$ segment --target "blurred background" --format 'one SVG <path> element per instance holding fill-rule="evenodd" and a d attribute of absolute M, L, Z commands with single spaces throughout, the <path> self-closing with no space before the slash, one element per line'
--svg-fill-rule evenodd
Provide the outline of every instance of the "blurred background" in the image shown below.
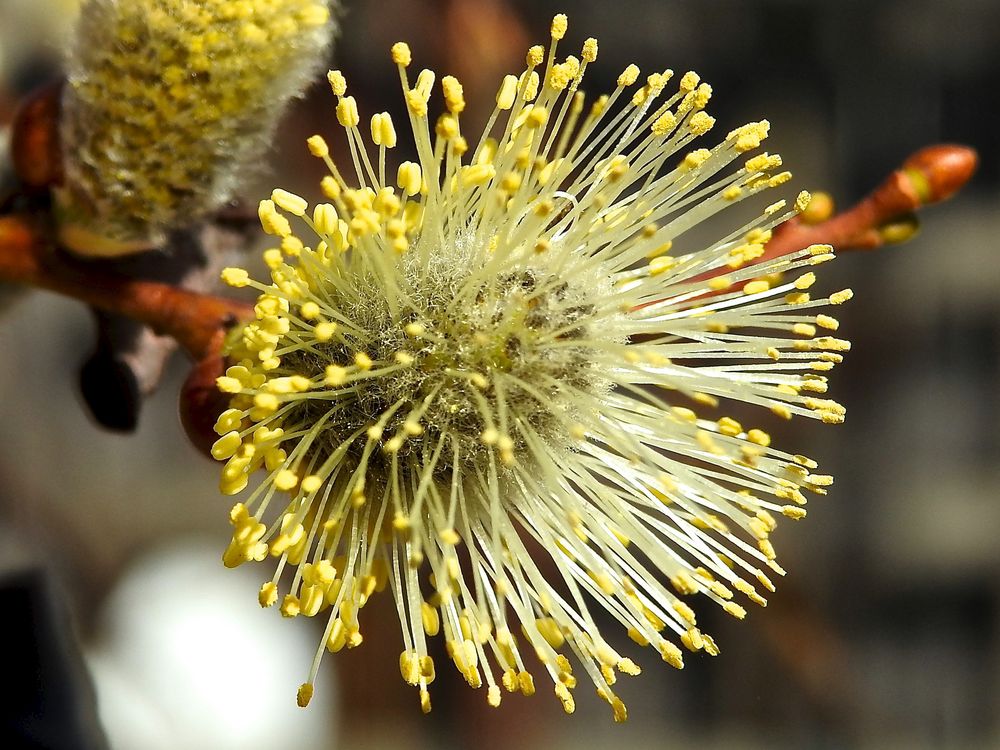
<path fill-rule="evenodd" d="M 580 689 L 576 716 L 566 717 L 546 689 L 532 700 L 511 696 L 494 712 L 449 669 L 437 677 L 432 715 L 420 715 L 415 693 L 398 678 L 398 633 L 391 608 L 368 607 L 364 646 L 327 659 L 311 709 L 297 710 L 293 698 L 320 632 L 304 619 L 286 623 L 254 602 L 261 571 L 224 571 L 218 561 L 229 535 L 227 500 L 216 493 L 218 469 L 188 445 L 176 417 L 176 396 L 188 363 L 178 356 L 159 392 L 146 403 L 135 435 L 100 431 L 84 414 L 76 389 L 79 367 L 94 347 L 93 322 L 83 306 L 37 291 L 11 301 L 0 323 L 0 577 L 45 570 L 45 604 L 86 655 L 74 699 L 97 710 L 108 742 L 121 750 L 294 746 L 298 748 L 597 748 L 620 744 L 633 748 L 999 748 L 1000 734 L 1000 268 L 1000 140 L 996 137 L 1000 83 L 1000 5 L 993 0 L 876 0 L 820 3 L 791 0 L 574 0 L 345 0 L 340 36 L 329 65 L 344 68 L 364 114 L 398 101 L 398 80 L 387 50 L 400 37 L 410 41 L 417 66 L 457 75 L 465 85 L 470 125 L 489 110 L 501 74 L 520 70 L 527 45 L 545 40 L 552 13 L 569 11 L 571 48 L 592 34 L 600 39 L 600 58 L 587 75 L 588 92 L 608 90 L 622 67 L 695 69 L 715 87 L 711 109 L 722 131 L 764 115 L 773 123 L 768 148 L 783 154 L 801 189 L 826 189 L 844 206 L 869 190 L 916 148 L 935 142 L 964 142 L 980 150 L 980 173 L 956 200 L 922 213 L 923 232 L 906 246 L 846 255 L 823 271 L 824 289 L 854 288 L 855 300 L 837 312 L 854 350 L 832 376 L 834 396 L 849 408 L 846 425 L 771 424 L 778 443 L 814 457 L 838 480 L 828 497 L 812 501 L 807 521 L 783 525 L 774 538 L 788 575 L 766 610 L 755 610 L 743 624 L 706 610 L 703 625 L 723 648 L 721 657 L 693 656 L 679 674 L 645 653 L 643 676 L 620 686 L 631 720 L 616 727 L 604 703 Z M 7 121 L 18 96 L 56 76 L 74 0 L 0 0 L 0 116 Z M 245 192 L 253 201 L 277 183 L 315 199 L 319 175 L 302 142 L 313 132 L 334 133 L 333 107 L 327 86 L 318 84 L 290 111 L 265 171 Z"/>

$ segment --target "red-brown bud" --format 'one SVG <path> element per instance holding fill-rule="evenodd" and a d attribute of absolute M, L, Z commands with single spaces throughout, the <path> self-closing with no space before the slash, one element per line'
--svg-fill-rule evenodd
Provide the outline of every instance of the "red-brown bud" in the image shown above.
<path fill-rule="evenodd" d="M 60 105 L 62 81 L 39 89 L 23 101 L 15 117 L 12 129 L 11 140 L 12 159 L 16 173 L 21 181 L 28 187 L 38 189 L 61 183 L 63 176 L 63 168 L 59 133 Z"/>
<path fill-rule="evenodd" d="M 912 155 L 903 163 L 903 169 L 912 180 L 923 204 L 933 203 L 949 198 L 965 185 L 975 172 L 978 166 L 978 153 L 971 147 L 948 144 L 940 144 L 923 148 Z"/>
<path fill-rule="evenodd" d="M 207 356 L 193 367 L 182 387 L 179 398 L 179 413 L 182 424 L 193 445 L 207 456 L 210 455 L 210 448 L 217 438 L 213 428 L 217 418 L 228 406 L 229 396 L 220 392 L 216 385 L 216 379 L 225 373 L 226 363 L 224 358 L 216 352 Z"/>

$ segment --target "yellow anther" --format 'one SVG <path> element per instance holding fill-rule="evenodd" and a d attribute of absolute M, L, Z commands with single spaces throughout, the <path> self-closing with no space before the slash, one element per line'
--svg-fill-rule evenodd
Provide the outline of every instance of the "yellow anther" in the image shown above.
<path fill-rule="evenodd" d="M 693 652 L 697 652 L 703 648 L 704 644 L 701 632 L 696 628 L 691 628 L 681 634 L 680 638 L 683 645 L 689 650 Z"/>
<path fill-rule="evenodd" d="M 442 84 L 443 92 L 447 108 L 451 113 L 456 115 L 461 113 L 465 108 L 465 104 L 463 88 L 460 82 L 453 76 L 446 76 L 442 78 Z"/>
<path fill-rule="evenodd" d="M 425 325 L 415 322 L 407 324 L 404 328 L 405 333 L 409 336 L 414 337 L 421 337 L 426 331 Z"/>
<path fill-rule="evenodd" d="M 596 61 L 598 53 L 598 41 L 592 37 L 585 40 L 582 50 L 582 56 L 583 60 L 589 63 Z"/>
<path fill-rule="evenodd" d="M 814 273 L 808 272 L 799 277 L 794 283 L 795 289 L 804 290 L 809 288 L 816 282 L 816 277 Z"/>
<path fill-rule="evenodd" d="M 775 404 L 770 407 L 770 409 L 773 413 L 783 419 L 787 420 L 792 418 L 792 412 L 788 406 L 783 404 Z"/>
<path fill-rule="evenodd" d="M 698 593 L 700 588 L 696 580 L 690 574 L 685 571 L 681 571 L 673 575 L 669 579 L 673 587 L 678 593 L 686 595 L 692 595 Z"/>
<path fill-rule="evenodd" d="M 388 112 L 383 112 L 372 115 L 371 122 L 371 133 L 373 144 L 380 146 L 384 146 L 387 148 L 395 148 L 397 141 L 397 137 L 391 117 Z"/>
<path fill-rule="evenodd" d="M 281 189 L 276 189 L 272 191 L 271 200 L 280 208 L 296 216 L 303 216 L 308 206 L 307 201 L 299 196 Z"/>
<path fill-rule="evenodd" d="M 322 343 L 328 341 L 333 338 L 337 330 L 337 324 L 332 322 L 325 321 L 323 322 L 317 323 L 313 330 L 316 340 Z"/>
<path fill-rule="evenodd" d="M 516 76 L 508 75 L 504 77 L 496 98 L 497 108 L 501 110 L 509 110 L 513 105 L 517 94 L 518 80 Z"/>
<path fill-rule="evenodd" d="M 310 494 L 314 493 L 322 487 L 323 479 L 317 475 L 309 475 L 302 480 L 300 485 L 303 493 Z"/>
<path fill-rule="evenodd" d="M 272 413 L 279 408 L 280 402 L 275 395 L 268 393 L 257 393 L 252 400 L 255 408 L 263 412 Z"/>
<path fill-rule="evenodd" d="M 487 694 L 487 704 L 494 708 L 499 707 L 501 700 L 501 694 L 499 686 L 495 685 L 491 685 L 488 689 Z"/>
<path fill-rule="evenodd" d="M 544 60 L 545 50 L 543 46 L 539 45 L 535 45 L 530 47 L 526 55 L 526 65 L 530 68 L 538 67 Z"/>
<path fill-rule="evenodd" d="M 249 283 L 250 279 L 249 273 L 245 269 L 233 267 L 223 268 L 221 274 L 221 278 L 223 282 L 232 287 L 244 287 Z"/>
<path fill-rule="evenodd" d="M 552 617 L 546 618 L 538 618 L 535 622 L 539 632 L 546 641 L 553 649 L 560 649 L 565 642 L 565 637 L 557 622 Z"/>
<path fill-rule="evenodd" d="M 694 91 L 701 80 L 699 75 L 693 71 L 687 71 L 682 77 L 679 83 L 679 90 L 683 93 Z"/>
<path fill-rule="evenodd" d="M 546 108 L 541 106 L 536 106 L 531 109 L 526 118 L 525 123 L 530 128 L 537 128 L 543 126 L 548 119 L 548 112 Z"/>
<path fill-rule="evenodd" d="M 786 183 L 791 180 L 793 175 L 790 171 L 784 171 L 771 177 L 768 181 L 768 187 L 776 187 Z"/>
<path fill-rule="evenodd" d="M 304 708 L 309 705 L 310 702 L 314 693 L 314 687 L 312 683 L 304 683 L 298 688 L 297 695 L 297 705 Z"/>
<path fill-rule="evenodd" d="M 435 73 L 429 69 L 422 69 L 418 75 L 414 88 L 425 100 L 429 98 L 432 92 L 433 86 L 435 79 Z"/>
<path fill-rule="evenodd" d="M 548 85 L 556 91 L 562 91 L 566 89 L 572 81 L 574 76 L 571 66 L 564 64 L 559 64 L 552 66 L 549 74 Z"/>
<path fill-rule="evenodd" d="M 347 630 L 342 620 L 338 619 L 334 623 L 326 642 L 326 648 L 330 651 L 334 653 L 338 652 L 343 649 L 346 643 Z"/>
<path fill-rule="evenodd" d="M 345 128 L 352 128 L 357 126 L 360 122 L 360 118 L 355 98 L 352 96 L 346 96 L 339 101 L 336 110 L 338 122 Z"/>
<path fill-rule="evenodd" d="M 276 585 L 272 580 L 263 584 L 260 589 L 258 596 L 259 605 L 263 608 L 267 608 L 272 606 L 277 600 L 277 589 Z"/>
<path fill-rule="evenodd" d="M 464 167 L 461 172 L 461 183 L 466 186 L 479 185 L 484 185 L 492 180 L 496 174 L 496 170 L 492 164 L 475 164 Z"/>
<path fill-rule="evenodd" d="M 287 469 L 283 469 L 276 474 L 273 481 L 276 488 L 282 491 L 288 491 L 294 488 L 298 483 L 298 476 L 292 471 Z"/>
<path fill-rule="evenodd" d="M 644 647 L 648 645 L 649 641 L 642 632 L 635 628 L 630 626 L 628 629 L 627 634 L 629 638 L 639 645 Z"/>
<path fill-rule="evenodd" d="M 284 262 L 284 257 L 280 249 L 274 248 L 269 248 L 271 249 L 265 250 L 262 257 L 266 265 L 272 270 L 281 266 Z"/>
<path fill-rule="evenodd" d="M 763 140 L 767 137 L 770 125 L 768 121 L 764 120 L 759 122 L 747 124 L 729 133 L 727 138 L 731 140 L 737 153 L 744 153 L 758 148 Z"/>
<path fill-rule="evenodd" d="M 286 453 L 283 449 L 277 448 L 273 448 L 264 452 L 264 460 L 265 466 L 268 471 L 272 472 L 280 468 L 284 463 L 287 457 Z"/>
<path fill-rule="evenodd" d="M 558 14 L 553 17 L 550 28 L 550 32 L 552 39 L 557 40 L 563 39 L 568 28 L 568 20 L 566 14 Z"/>
<path fill-rule="evenodd" d="M 652 132 L 658 136 L 664 136 L 669 134 L 676 127 L 677 119 L 673 112 L 667 111 L 658 117 L 652 126 Z"/>
<path fill-rule="evenodd" d="M 419 164 L 409 161 L 405 161 L 399 165 L 397 173 L 397 184 L 406 195 L 415 195 L 420 192 L 422 181 L 421 169 Z"/>
<path fill-rule="evenodd" d="M 328 145 L 324 138 L 319 135 L 312 135 L 307 140 L 307 145 L 311 154 L 316 157 L 321 158 L 327 157 L 330 153 Z"/>
<path fill-rule="evenodd" d="M 450 546 L 456 546 L 461 542 L 461 538 L 454 528 L 446 528 L 440 530 L 438 533 L 438 537 L 443 544 Z"/>
<path fill-rule="evenodd" d="M 780 155 L 771 155 L 766 152 L 755 156 L 747 160 L 744 166 L 746 171 L 750 173 L 760 172 L 781 165 L 782 161 Z"/>
<path fill-rule="evenodd" d="M 721 434 L 734 437 L 740 434 L 743 430 L 739 422 L 729 417 L 723 417 L 718 420 L 717 424 Z"/>
<path fill-rule="evenodd" d="M 258 209 L 258 214 L 263 230 L 269 234 L 285 237 L 291 233 L 291 228 L 287 219 L 276 211 L 274 202 L 270 200 L 265 200 L 260 202 Z"/>
<path fill-rule="evenodd" d="M 459 132 L 458 122 L 454 116 L 450 114 L 442 114 L 438 119 L 435 127 L 435 131 L 438 137 L 444 140 L 449 140 L 455 138 Z"/>
<path fill-rule="evenodd" d="M 733 201 L 742 196 L 743 192 L 742 188 L 737 185 L 731 185 L 722 192 L 722 198 L 728 201 Z"/>
<path fill-rule="evenodd" d="M 703 111 L 699 111 L 692 115 L 688 121 L 688 126 L 692 133 L 697 136 L 704 134 L 711 130 L 715 123 L 715 119 Z"/>
<path fill-rule="evenodd" d="M 340 70 L 332 70 L 327 73 L 327 78 L 333 92 L 338 98 L 343 96 L 346 92 L 347 84 L 346 79 Z"/>
<path fill-rule="evenodd" d="M 760 279 L 751 281 L 744 285 L 743 290 L 744 294 L 749 295 L 760 294 L 770 290 L 770 285 L 768 281 L 763 279 Z"/>
<path fill-rule="evenodd" d="M 520 173 L 511 171 L 505 174 L 500 184 L 501 188 L 507 192 L 512 193 L 516 192 L 522 183 L 523 179 Z"/>
<path fill-rule="evenodd" d="M 409 45 L 405 42 L 400 41 L 392 45 L 391 50 L 391 58 L 394 64 L 405 67 L 410 66 L 412 59 L 411 51 Z"/>
<path fill-rule="evenodd" d="M 224 460 L 233 456 L 243 443 L 238 432 L 232 431 L 219 438 L 211 447 L 211 453 L 214 458 L 218 460 Z"/>
<path fill-rule="evenodd" d="M 679 600 L 675 600 L 672 604 L 672 607 L 677 614 L 687 623 L 692 626 L 695 624 L 696 620 L 695 614 L 693 609 L 685 603 Z"/>
<path fill-rule="evenodd" d="M 222 435 L 239 428 L 242 423 L 242 413 L 240 410 L 231 408 L 224 411 L 217 420 L 213 428 L 217 434 Z"/>
<path fill-rule="evenodd" d="M 727 601 L 722 606 L 725 611 L 732 616 L 738 619 L 744 619 L 746 615 L 746 610 L 738 604 L 732 601 Z"/>
<path fill-rule="evenodd" d="M 438 634 L 440 627 L 440 618 L 437 610 L 427 602 L 421 602 L 421 613 L 422 625 L 427 635 L 432 637 Z"/>
<path fill-rule="evenodd" d="M 336 234 L 339 230 L 339 220 L 336 210 L 333 205 L 326 203 L 316 204 L 313 213 L 313 221 L 316 232 L 321 235 L 332 236 Z"/>
<path fill-rule="evenodd" d="M 407 92 L 406 97 L 407 107 L 413 115 L 419 118 L 426 117 L 428 111 L 427 102 L 427 98 L 421 94 L 419 90 L 413 89 Z"/>
<path fill-rule="evenodd" d="M 676 265 L 677 261 L 671 257 L 664 256 L 662 257 L 657 257 L 652 259 L 648 265 L 648 271 L 650 276 L 657 276 L 668 271 Z"/>
<path fill-rule="evenodd" d="M 341 189 L 335 178 L 329 175 L 325 175 L 322 179 L 320 183 L 321 190 L 327 199 L 335 200 L 341 196 Z"/>
<path fill-rule="evenodd" d="M 830 295 L 829 299 L 831 304 L 837 305 L 845 303 L 853 297 L 853 291 L 849 289 L 846 289 Z"/>
<path fill-rule="evenodd" d="M 620 87 L 632 86 L 638 78 L 640 72 L 638 67 L 634 64 L 630 64 L 620 75 L 617 80 L 617 85 Z"/>
<path fill-rule="evenodd" d="M 804 518 L 808 512 L 803 508 L 795 506 L 785 505 L 787 506 L 782 506 L 781 510 L 783 515 L 794 520 L 798 520 Z"/>
<path fill-rule="evenodd" d="M 683 170 L 692 170 L 702 165 L 711 156 L 711 152 L 707 149 L 698 149 L 687 154 L 679 167 Z"/>
<path fill-rule="evenodd" d="M 660 642 L 659 647 L 662 659 L 671 666 L 677 669 L 683 669 L 683 658 L 682 653 L 676 645 L 668 641 L 664 640 Z"/>
<path fill-rule="evenodd" d="M 419 684 L 420 674 L 419 663 L 417 653 L 413 651 L 405 651 L 401 653 L 399 661 L 400 671 L 403 680 L 409 684 L 414 685 Z"/>
<path fill-rule="evenodd" d="M 301 611 L 300 603 L 298 597 L 292 594 L 287 594 L 284 598 L 280 607 L 281 616 L 288 618 L 293 618 L 299 615 Z"/>

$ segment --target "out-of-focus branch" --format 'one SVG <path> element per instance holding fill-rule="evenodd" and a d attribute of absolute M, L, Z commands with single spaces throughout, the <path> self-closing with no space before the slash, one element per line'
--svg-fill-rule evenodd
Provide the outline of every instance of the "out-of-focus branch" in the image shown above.
<path fill-rule="evenodd" d="M 62 181 L 63 171 L 59 140 L 58 125 L 60 106 L 60 96 L 64 82 L 59 81 L 51 85 L 43 87 L 26 97 L 17 112 L 11 131 L 11 158 L 18 177 L 25 188 L 32 190 L 40 190 Z"/>
<path fill-rule="evenodd" d="M 90 262 L 69 257 L 53 248 L 39 225 L 29 217 L 13 215 L 0 217 L 0 279 L 50 290 L 87 303 L 99 309 L 132 318 L 147 325 L 159 334 L 172 336 L 197 361 L 218 350 L 218 332 L 251 315 L 252 307 L 246 303 L 187 290 L 168 284 L 134 279 L 106 272 Z"/>

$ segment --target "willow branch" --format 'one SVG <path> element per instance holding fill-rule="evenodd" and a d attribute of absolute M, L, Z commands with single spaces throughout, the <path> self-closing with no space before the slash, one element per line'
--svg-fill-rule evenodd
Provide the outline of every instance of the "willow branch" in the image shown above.
<path fill-rule="evenodd" d="M 942 144 L 927 147 L 913 154 L 874 191 L 849 209 L 831 217 L 811 215 L 808 208 L 803 216 L 795 217 L 776 228 L 763 259 L 778 257 L 814 244 L 830 244 L 839 252 L 872 249 L 913 236 L 917 226 L 914 213 L 925 206 L 945 200 L 953 195 L 969 181 L 979 164 L 975 149 L 963 146 Z"/>
<path fill-rule="evenodd" d="M 106 272 L 91 262 L 72 258 L 55 250 L 36 221 L 24 216 L 12 215 L 0 217 L 0 279 L 46 289 L 84 302 L 102 310 L 126 316 L 146 324 L 157 333 L 173 337 L 197 361 L 219 351 L 219 332 L 252 315 L 252 308 L 249 304 L 217 296 L 197 293 L 168 284 L 135 279 Z"/>

